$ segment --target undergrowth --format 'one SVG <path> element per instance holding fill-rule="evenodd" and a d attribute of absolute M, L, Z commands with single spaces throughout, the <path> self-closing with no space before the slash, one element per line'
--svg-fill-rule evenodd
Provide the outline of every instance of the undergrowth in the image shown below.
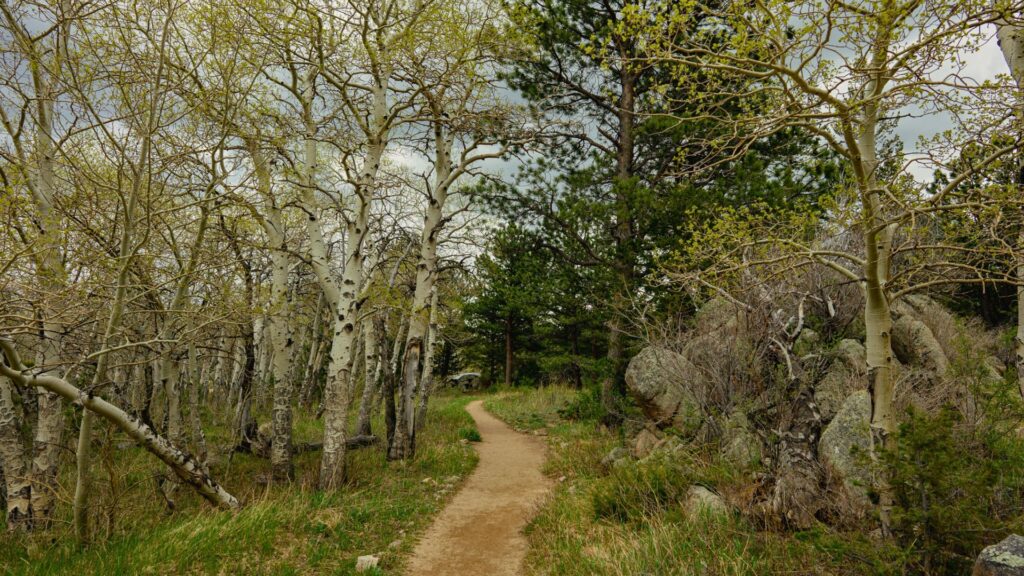
<path fill-rule="evenodd" d="M 557 488 L 526 529 L 530 545 L 526 563 L 527 575 L 587 576 L 594 575 L 622 576 L 667 575 L 761 576 L 777 574 L 865 576 L 903 574 L 906 564 L 903 552 L 857 533 L 836 531 L 824 525 L 806 531 L 785 533 L 768 530 L 739 513 L 687 515 L 683 502 L 692 484 L 709 486 L 728 496 L 750 489 L 753 481 L 719 460 L 712 451 L 688 446 L 673 454 L 607 468 L 600 463 L 604 456 L 621 441 L 618 435 L 600 426 L 590 398 L 565 388 L 551 387 L 543 389 L 521 389 L 496 395 L 485 402 L 488 410 L 520 429 L 544 427 L 548 430 L 549 456 L 545 472 L 557 481 Z"/>
<path fill-rule="evenodd" d="M 424 478 L 466 477 L 477 463 L 474 449 L 459 442 L 462 430 L 475 428 L 464 408 L 470 397 L 439 397 L 431 400 L 427 424 L 417 439 L 417 457 L 410 463 L 387 463 L 379 446 L 356 451 L 349 454 L 347 486 L 329 493 L 314 489 L 320 452 L 301 454 L 296 457 L 296 481 L 289 487 L 267 487 L 259 478 L 269 470 L 269 462 L 244 454 L 218 458 L 213 467 L 214 476 L 246 503 L 237 514 L 212 510 L 183 487 L 174 492 L 175 510 L 168 512 L 156 490 L 152 475 L 160 468 L 151 456 L 112 434 L 112 446 L 123 445 L 109 451 L 109 468 L 115 472 L 109 479 L 101 462 L 95 469 L 97 490 L 92 517 L 95 532 L 94 543 L 83 551 L 74 541 L 67 501 L 62 502 L 55 527 L 48 532 L 0 537 L 0 573 L 16 575 L 73 574 L 79 576 L 125 574 L 244 574 L 248 575 L 353 574 L 357 555 L 381 554 L 381 574 L 400 574 L 404 558 L 411 552 L 413 536 L 424 529 L 450 496 Z M 310 415 L 296 414 L 296 443 L 320 438 L 320 425 Z M 70 473 L 63 478 L 63 488 L 74 488 Z M 117 506 L 109 503 L 111 490 L 117 492 Z M 374 431 L 380 431 L 382 422 L 374 421 Z"/>

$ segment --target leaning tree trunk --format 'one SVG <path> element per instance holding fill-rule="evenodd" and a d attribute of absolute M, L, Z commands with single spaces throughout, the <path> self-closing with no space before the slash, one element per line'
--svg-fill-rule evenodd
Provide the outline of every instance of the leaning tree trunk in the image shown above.
<path fill-rule="evenodd" d="M 6 358 L 6 365 L 0 362 L 0 374 L 24 386 L 40 387 L 67 401 L 81 403 L 85 408 L 94 412 L 118 428 L 148 451 L 167 464 L 182 481 L 190 486 L 213 505 L 227 509 L 237 509 L 239 504 L 236 498 L 226 491 L 212 478 L 192 455 L 176 447 L 167 439 L 139 420 L 99 397 L 77 388 L 61 378 L 45 375 L 28 375 L 10 340 L 0 339 L 0 350 Z"/>

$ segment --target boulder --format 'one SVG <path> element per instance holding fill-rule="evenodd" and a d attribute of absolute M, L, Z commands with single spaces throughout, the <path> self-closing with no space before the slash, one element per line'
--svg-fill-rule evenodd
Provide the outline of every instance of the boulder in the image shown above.
<path fill-rule="evenodd" d="M 753 432 L 745 412 L 741 410 L 734 410 L 724 424 L 722 441 L 722 452 L 725 459 L 730 463 L 739 468 L 746 468 L 756 464 L 760 461 L 762 456 L 760 439 Z"/>
<path fill-rule="evenodd" d="M 865 378 L 866 356 L 864 347 L 857 340 L 845 339 L 840 341 L 833 353 L 834 359 L 828 370 L 815 386 L 814 399 L 823 421 L 828 422 L 834 417 L 846 399 L 854 392 L 865 387 Z"/>
<path fill-rule="evenodd" d="M 997 544 L 986 547 L 981 553 L 977 559 L 972 572 L 972 576 L 1024 576 L 1024 537 L 1013 534 Z"/>
<path fill-rule="evenodd" d="M 837 345 L 835 351 L 836 360 L 841 360 L 845 365 L 862 373 L 866 372 L 866 349 L 859 341 L 852 339 L 842 339 Z"/>
<path fill-rule="evenodd" d="M 818 447 L 819 460 L 835 475 L 841 480 L 852 505 L 859 510 L 867 510 L 870 504 L 867 492 L 873 480 L 866 462 L 872 445 L 872 437 L 870 427 L 871 401 L 867 390 L 861 390 L 850 395 L 844 402 L 830 423 L 822 433 Z"/>
<path fill-rule="evenodd" d="M 700 405 L 694 393 L 687 387 L 687 383 L 697 377 L 696 368 L 683 356 L 665 348 L 650 346 L 645 348 L 631 360 L 626 371 L 625 378 L 629 393 L 635 399 L 647 418 L 660 427 L 673 426 L 685 433 L 690 433 L 698 428 L 702 419 Z"/>
<path fill-rule="evenodd" d="M 661 441 L 660 436 L 650 429 L 645 428 L 636 436 L 632 453 L 635 458 L 640 459 L 644 458 L 650 454 Z"/>
<path fill-rule="evenodd" d="M 703 516 L 725 516 L 729 514 L 729 506 L 721 496 L 705 487 L 698 485 L 690 486 L 684 506 L 686 515 L 688 519 L 693 520 L 698 519 Z"/>
<path fill-rule="evenodd" d="M 694 319 L 695 332 L 704 334 L 717 331 L 725 326 L 735 326 L 740 320 L 742 316 L 742 309 L 735 304 L 721 297 L 716 297 L 703 305 L 696 313 Z"/>
<path fill-rule="evenodd" d="M 922 321 L 910 315 L 903 315 L 897 319 L 893 325 L 892 334 L 892 347 L 897 358 L 901 363 L 919 366 L 935 376 L 943 376 L 948 368 L 948 360 L 941 346 L 935 337 L 931 329 Z"/>

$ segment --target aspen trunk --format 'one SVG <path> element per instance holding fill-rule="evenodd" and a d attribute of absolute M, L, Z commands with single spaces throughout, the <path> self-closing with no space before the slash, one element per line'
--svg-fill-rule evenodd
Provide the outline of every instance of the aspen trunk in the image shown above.
<path fill-rule="evenodd" d="M 302 386 L 299 397 L 300 405 L 308 407 L 311 403 L 317 375 L 322 355 L 322 325 L 324 297 L 321 291 L 316 308 L 309 340 L 309 348 L 306 366 L 302 379 Z"/>
<path fill-rule="evenodd" d="M 438 307 L 438 293 L 436 284 L 432 289 L 431 299 L 430 320 L 423 362 L 423 368 L 419 386 L 420 391 L 419 402 L 415 422 L 416 430 L 422 429 L 425 422 L 430 395 L 432 391 L 434 382 L 433 371 L 434 358 L 439 329 L 437 317 Z"/>
<path fill-rule="evenodd" d="M 430 301 L 436 281 L 438 256 L 437 252 L 440 233 L 444 222 L 443 211 L 453 179 L 451 156 L 453 141 L 444 121 L 446 115 L 437 102 L 431 101 L 433 120 L 435 159 L 435 177 L 429 193 L 420 240 L 420 252 L 417 264 L 416 282 L 409 321 L 409 329 L 406 339 L 402 376 L 400 380 L 397 413 L 398 423 L 388 455 L 392 459 L 406 459 L 414 456 L 417 412 L 416 393 L 424 393 L 419 385 L 425 365 L 426 344 L 429 328 Z"/>
<path fill-rule="evenodd" d="M 292 412 L 291 408 L 292 392 L 291 371 L 293 343 L 289 328 L 289 310 L 288 277 L 290 262 L 282 212 L 273 195 L 271 177 L 266 158 L 255 141 L 250 141 L 249 146 L 257 177 L 259 191 L 266 206 L 266 215 L 260 219 L 271 246 L 271 294 L 266 326 L 270 338 L 263 338 L 265 355 L 272 359 L 271 381 L 273 386 L 272 431 L 270 454 L 273 479 L 278 482 L 287 482 L 293 478 L 292 449 Z"/>
<path fill-rule="evenodd" d="M 362 328 L 364 335 L 364 386 L 359 408 L 359 413 L 355 434 L 368 436 L 372 434 L 371 423 L 372 409 L 379 382 L 378 375 L 378 367 L 381 361 L 378 351 L 379 349 L 374 316 L 363 320 Z"/>
<path fill-rule="evenodd" d="M 205 436 L 202 424 L 200 409 L 200 396 L 203 373 L 201 366 L 197 360 L 197 354 L 195 344 L 191 342 L 189 350 L 189 425 L 196 456 L 201 464 L 205 466 L 207 461 L 208 455 Z"/>
<path fill-rule="evenodd" d="M 1024 106 L 1024 48 L 1024 30 L 1004 19 L 997 23 L 997 36 L 999 45 L 1005 60 L 1018 87 L 1018 107 L 1017 114 L 1019 123 L 1024 123 L 1024 111 L 1019 107 Z M 1018 308 L 1015 346 L 1017 377 L 1020 394 L 1024 397 L 1024 229 L 1018 232 L 1016 257 L 1017 295 Z M 1017 165 L 1017 183 L 1019 191 L 1024 192 L 1024 160 L 1018 152 Z"/>
<path fill-rule="evenodd" d="M 76 455 L 77 475 L 73 506 L 73 519 L 76 534 L 79 544 L 83 546 L 88 543 L 88 503 L 91 477 L 90 472 L 92 441 L 92 424 L 93 416 L 90 410 L 83 408 Z"/>
<path fill-rule="evenodd" d="M 19 423 L 20 419 L 13 397 L 13 388 L 10 380 L 0 375 L 0 468 L 2 466 L 6 493 L 6 518 L 8 530 L 28 530 L 31 519 L 30 510 L 31 484 L 28 473 L 28 455 L 21 434 Z"/>

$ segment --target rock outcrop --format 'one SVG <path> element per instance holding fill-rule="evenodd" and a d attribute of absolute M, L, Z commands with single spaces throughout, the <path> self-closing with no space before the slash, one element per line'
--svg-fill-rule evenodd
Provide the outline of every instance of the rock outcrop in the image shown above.
<path fill-rule="evenodd" d="M 920 367 L 933 377 L 940 377 L 945 374 L 949 364 L 946 355 L 931 329 L 922 321 L 910 315 L 903 315 L 894 322 L 892 333 L 892 347 L 897 358 L 902 363 Z"/>
<path fill-rule="evenodd" d="M 866 463 L 871 446 L 870 416 L 871 410 L 870 398 L 867 391 L 861 390 L 851 395 L 843 404 L 830 423 L 822 433 L 818 448 L 819 459 L 831 472 L 840 478 L 853 506 L 866 508 L 869 504 L 867 493 L 872 481 L 870 470 Z"/>
<path fill-rule="evenodd" d="M 650 346 L 644 349 L 631 360 L 626 371 L 625 378 L 629 392 L 649 420 L 659 427 L 673 426 L 683 433 L 690 433 L 698 428 L 702 420 L 701 407 L 696 396 L 687 385 L 698 377 L 695 367 L 683 356 L 670 350 L 654 346 Z"/>

